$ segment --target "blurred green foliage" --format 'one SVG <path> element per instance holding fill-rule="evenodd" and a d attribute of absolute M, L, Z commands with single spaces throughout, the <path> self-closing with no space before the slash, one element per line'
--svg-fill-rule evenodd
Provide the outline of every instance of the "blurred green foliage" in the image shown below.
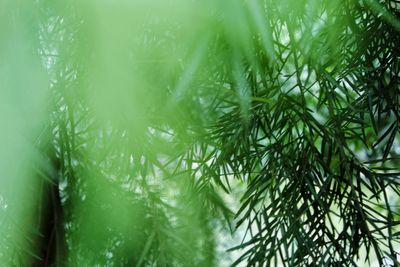
<path fill-rule="evenodd" d="M 252 266 L 357 266 L 361 263 L 398 266 L 399 232 L 399 128 L 400 64 L 399 3 L 394 0 L 322 0 L 213 0 L 116 0 L 54 1 L 0 0 L 0 116 L 3 128 L 0 132 L 0 262 L 5 266 L 206 266 L 244 265 Z"/>

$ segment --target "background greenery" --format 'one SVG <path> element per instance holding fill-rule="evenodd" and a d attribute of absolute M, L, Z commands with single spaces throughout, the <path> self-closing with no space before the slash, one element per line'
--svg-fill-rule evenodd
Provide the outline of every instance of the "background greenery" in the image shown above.
<path fill-rule="evenodd" d="M 230 0 L 156 0 L 14 1 L 0 0 L 0 115 L 2 127 L 0 133 L 0 262 L 5 266 L 336 266 L 380 265 L 397 266 L 399 259 L 399 162 L 400 3 L 395 0 Z"/>

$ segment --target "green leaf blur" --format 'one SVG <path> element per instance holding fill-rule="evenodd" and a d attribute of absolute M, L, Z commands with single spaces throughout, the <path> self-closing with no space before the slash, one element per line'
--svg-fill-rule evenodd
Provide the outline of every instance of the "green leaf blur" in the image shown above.
<path fill-rule="evenodd" d="M 400 167 L 400 2 L 393 0 L 131 0 L 81 0 L 61 1 L 39 0 L 0 0 L 0 171 L 0 266 L 362 266 L 398 266 L 400 262 Z"/>

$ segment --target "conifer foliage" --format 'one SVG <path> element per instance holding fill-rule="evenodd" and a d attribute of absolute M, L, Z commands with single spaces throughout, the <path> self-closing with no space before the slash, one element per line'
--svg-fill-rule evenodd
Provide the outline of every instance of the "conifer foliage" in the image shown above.
<path fill-rule="evenodd" d="M 4 41 L 0 46 L 1 107 L 1 120 L 7 125 L 0 142 L 10 153 L 0 152 L 0 160 L 4 177 L 0 181 L 0 261 L 7 266 L 356 266 L 363 265 L 398 266 L 400 258 L 400 138 L 400 3 L 396 0 L 218 0 L 58 1 L 40 0 L 32 2 L 0 0 L 0 35 Z"/>

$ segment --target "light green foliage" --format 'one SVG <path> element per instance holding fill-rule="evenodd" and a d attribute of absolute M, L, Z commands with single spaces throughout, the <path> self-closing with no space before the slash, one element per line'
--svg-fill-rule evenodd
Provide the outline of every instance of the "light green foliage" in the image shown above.
<path fill-rule="evenodd" d="M 254 266 L 355 266 L 361 262 L 397 263 L 398 234 L 399 124 L 399 5 L 396 1 L 354 0 L 339 1 L 293 0 L 134 0 L 14 1 L 0 0 L 0 116 L 4 130 L 0 131 L 0 226 L 0 261 L 9 266 L 211 266 L 230 264 Z M 233 248 L 222 254 L 220 246 L 234 233 L 244 239 L 222 249 Z"/>
<path fill-rule="evenodd" d="M 36 52 L 39 46 L 35 36 L 38 30 L 38 25 L 30 11 L 34 6 L 23 1 L 0 1 L 0 115 L 1 126 L 0 135 L 0 235 L 0 263 L 5 266 L 23 266 L 27 264 L 26 258 L 22 255 L 34 256 L 32 240 L 37 233 L 31 226 L 35 221 L 36 217 L 34 204 L 37 200 L 39 179 L 33 175 L 33 171 L 41 168 L 40 152 L 35 149 L 34 144 L 41 133 L 41 129 L 44 125 L 43 121 L 47 96 L 48 78 L 43 68 L 40 56 Z"/>

